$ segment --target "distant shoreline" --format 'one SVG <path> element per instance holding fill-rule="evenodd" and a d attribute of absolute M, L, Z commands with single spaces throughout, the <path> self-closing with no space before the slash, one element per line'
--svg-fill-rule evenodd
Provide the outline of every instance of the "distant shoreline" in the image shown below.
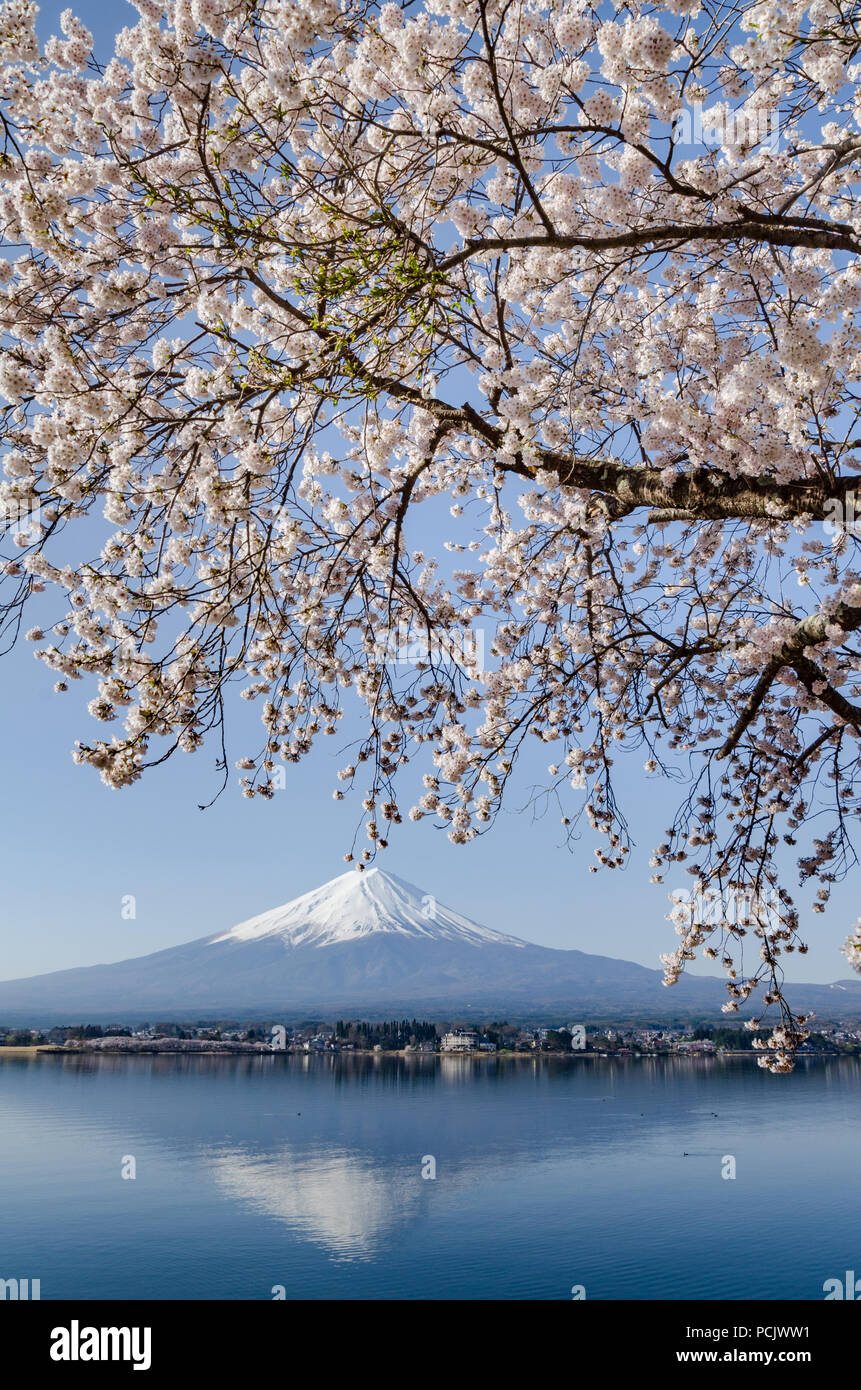
<path fill-rule="evenodd" d="M 39 1044 L 28 1046 L 0 1046 L 0 1060 L 6 1054 L 14 1057 L 43 1055 L 68 1056 L 220 1057 L 224 1058 L 259 1057 L 364 1059 L 391 1058 L 423 1060 L 429 1058 L 456 1057 L 485 1062 L 495 1060 L 512 1060 L 573 1061 L 599 1059 L 621 1061 L 658 1060 L 713 1061 L 725 1058 L 744 1058 L 755 1060 L 764 1054 L 749 1049 L 729 1050 L 711 1053 L 697 1052 L 642 1052 L 610 1053 L 582 1050 L 564 1052 L 556 1051 L 443 1052 L 424 1053 L 393 1049 L 377 1053 L 369 1050 L 308 1052 L 236 1046 L 186 1049 L 181 1048 L 133 1047 L 90 1048 Z M 808 1058 L 851 1058 L 860 1054 L 819 1050 L 800 1053 L 797 1060 Z"/>

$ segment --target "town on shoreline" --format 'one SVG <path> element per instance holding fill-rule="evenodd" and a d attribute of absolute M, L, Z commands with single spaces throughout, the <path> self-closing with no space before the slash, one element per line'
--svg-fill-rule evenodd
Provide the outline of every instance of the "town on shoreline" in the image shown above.
<path fill-rule="evenodd" d="M 478 1057 L 503 1056 L 603 1057 L 757 1055 L 753 1045 L 757 1032 L 739 1026 L 653 1027 L 602 1027 L 591 1024 L 550 1024 L 527 1027 L 503 1020 L 474 1025 L 454 1021 L 437 1022 L 412 1018 L 385 1022 L 339 1019 L 334 1025 L 317 1019 L 289 1025 L 267 1020 L 247 1025 L 229 1020 L 200 1020 L 194 1023 L 84 1024 L 46 1029 L 0 1028 L 0 1055 L 26 1052 L 57 1053 L 96 1053 L 313 1054 L 470 1055 Z M 803 1055 L 853 1055 L 861 1052 L 861 1025 L 824 1025 L 800 1048 Z"/>

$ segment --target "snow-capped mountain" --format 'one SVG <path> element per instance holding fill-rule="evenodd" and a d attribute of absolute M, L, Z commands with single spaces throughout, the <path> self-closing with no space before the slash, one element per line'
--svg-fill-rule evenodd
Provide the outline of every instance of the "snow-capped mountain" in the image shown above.
<path fill-rule="evenodd" d="M 716 1015 L 726 997 L 722 980 L 688 977 L 670 991 L 662 988 L 662 973 L 621 959 L 538 946 L 477 924 L 395 876 L 373 868 L 362 874 L 352 871 L 296 899 L 231 928 L 143 957 L 0 983 L 0 1023 L 246 1015 L 264 1018 L 367 1013 L 418 1013 L 439 1016 L 548 1010 L 570 1012 L 573 1017 L 622 1017 L 646 1011 L 655 1018 Z M 839 1015 L 861 1008 L 861 982 L 847 981 L 845 987 L 795 986 L 796 1004 Z"/>
<path fill-rule="evenodd" d="M 212 945 L 228 941 L 249 942 L 275 937 L 289 947 L 326 947 L 364 939 L 381 932 L 414 939 L 460 942 L 474 946 L 502 944 L 522 949 L 526 943 L 474 923 L 398 878 L 373 867 L 363 873 L 350 871 L 281 907 L 270 910 L 212 938 Z"/>

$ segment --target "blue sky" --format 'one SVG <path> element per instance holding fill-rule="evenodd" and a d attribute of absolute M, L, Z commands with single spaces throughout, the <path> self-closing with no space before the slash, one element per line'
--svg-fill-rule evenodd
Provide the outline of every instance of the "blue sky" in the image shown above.
<path fill-rule="evenodd" d="M 4 889 L 0 919 L 0 979 L 139 955 L 219 930 L 319 885 L 343 871 L 361 809 L 357 800 L 332 801 L 340 740 L 287 773 L 287 787 L 269 803 L 242 799 L 232 774 L 228 788 L 211 809 L 198 810 L 218 789 L 215 744 L 190 757 L 180 753 L 133 788 L 112 792 L 89 770 L 75 767 L 69 754 L 75 740 L 95 732 L 85 707 L 94 690 L 76 682 L 65 697 L 53 694 L 51 673 L 33 659 L 32 648 L 24 644 L 5 660 L 5 678 L 0 689 L 0 756 L 5 780 Z M 643 775 L 641 755 L 619 760 L 619 788 L 637 845 L 626 872 L 588 874 L 594 842 L 588 837 L 572 854 L 564 846 L 556 808 L 541 819 L 516 811 L 549 762 L 546 750 L 521 768 L 507 809 L 490 834 L 465 847 L 455 847 L 426 821 L 397 827 L 379 864 L 489 926 L 547 945 L 621 956 L 655 967 L 659 952 L 673 948 L 676 938 L 666 919 L 668 887 L 648 884 L 650 847 L 673 816 L 672 789 Z M 856 917 L 851 886 L 838 888 L 827 918 L 804 917 L 811 954 L 793 961 L 790 978 L 826 981 L 850 973 L 838 948 Z M 108 7 L 85 0 L 74 8 L 96 35 L 97 53 L 107 55 L 113 30 L 135 21 L 137 11 L 120 3 Z M 42 5 L 42 33 L 56 29 L 62 3 Z M 137 900 L 134 920 L 121 915 L 126 894 Z"/>

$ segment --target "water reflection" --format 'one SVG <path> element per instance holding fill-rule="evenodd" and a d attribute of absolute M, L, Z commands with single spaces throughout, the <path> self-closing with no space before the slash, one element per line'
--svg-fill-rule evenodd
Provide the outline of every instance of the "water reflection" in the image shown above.
<path fill-rule="evenodd" d="M 861 1149 L 861 1078 L 857 1059 L 805 1061 L 791 1077 L 769 1077 L 750 1062 L 727 1059 L 390 1057 L 66 1056 L 0 1061 L 0 1227 L 4 1262 L 42 1278 L 43 1297 L 263 1298 L 279 1282 L 296 1298 L 568 1298 L 572 1283 L 584 1282 L 590 1298 L 817 1298 L 826 1279 L 861 1264 L 861 1247 L 852 1201 Z M 122 1181 L 119 1160 L 124 1153 L 137 1156 L 137 1181 Z M 726 1153 L 737 1159 L 738 1179 L 724 1182 L 720 1166 Z M 422 1157 L 435 1155 L 437 1177 L 421 1178 Z"/>
<path fill-rule="evenodd" d="M 286 1146 L 273 1155 L 256 1155 L 240 1148 L 213 1156 L 207 1163 L 209 1173 L 224 1194 L 288 1225 L 298 1236 L 315 1242 L 341 1261 L 370 1260 L 404 1222 L 408 1222 L 420 1198 L 415 1172 L 384 1174 L 365 1157 L 331 1151 L 306 1155 L 293 1152 Z"/>

